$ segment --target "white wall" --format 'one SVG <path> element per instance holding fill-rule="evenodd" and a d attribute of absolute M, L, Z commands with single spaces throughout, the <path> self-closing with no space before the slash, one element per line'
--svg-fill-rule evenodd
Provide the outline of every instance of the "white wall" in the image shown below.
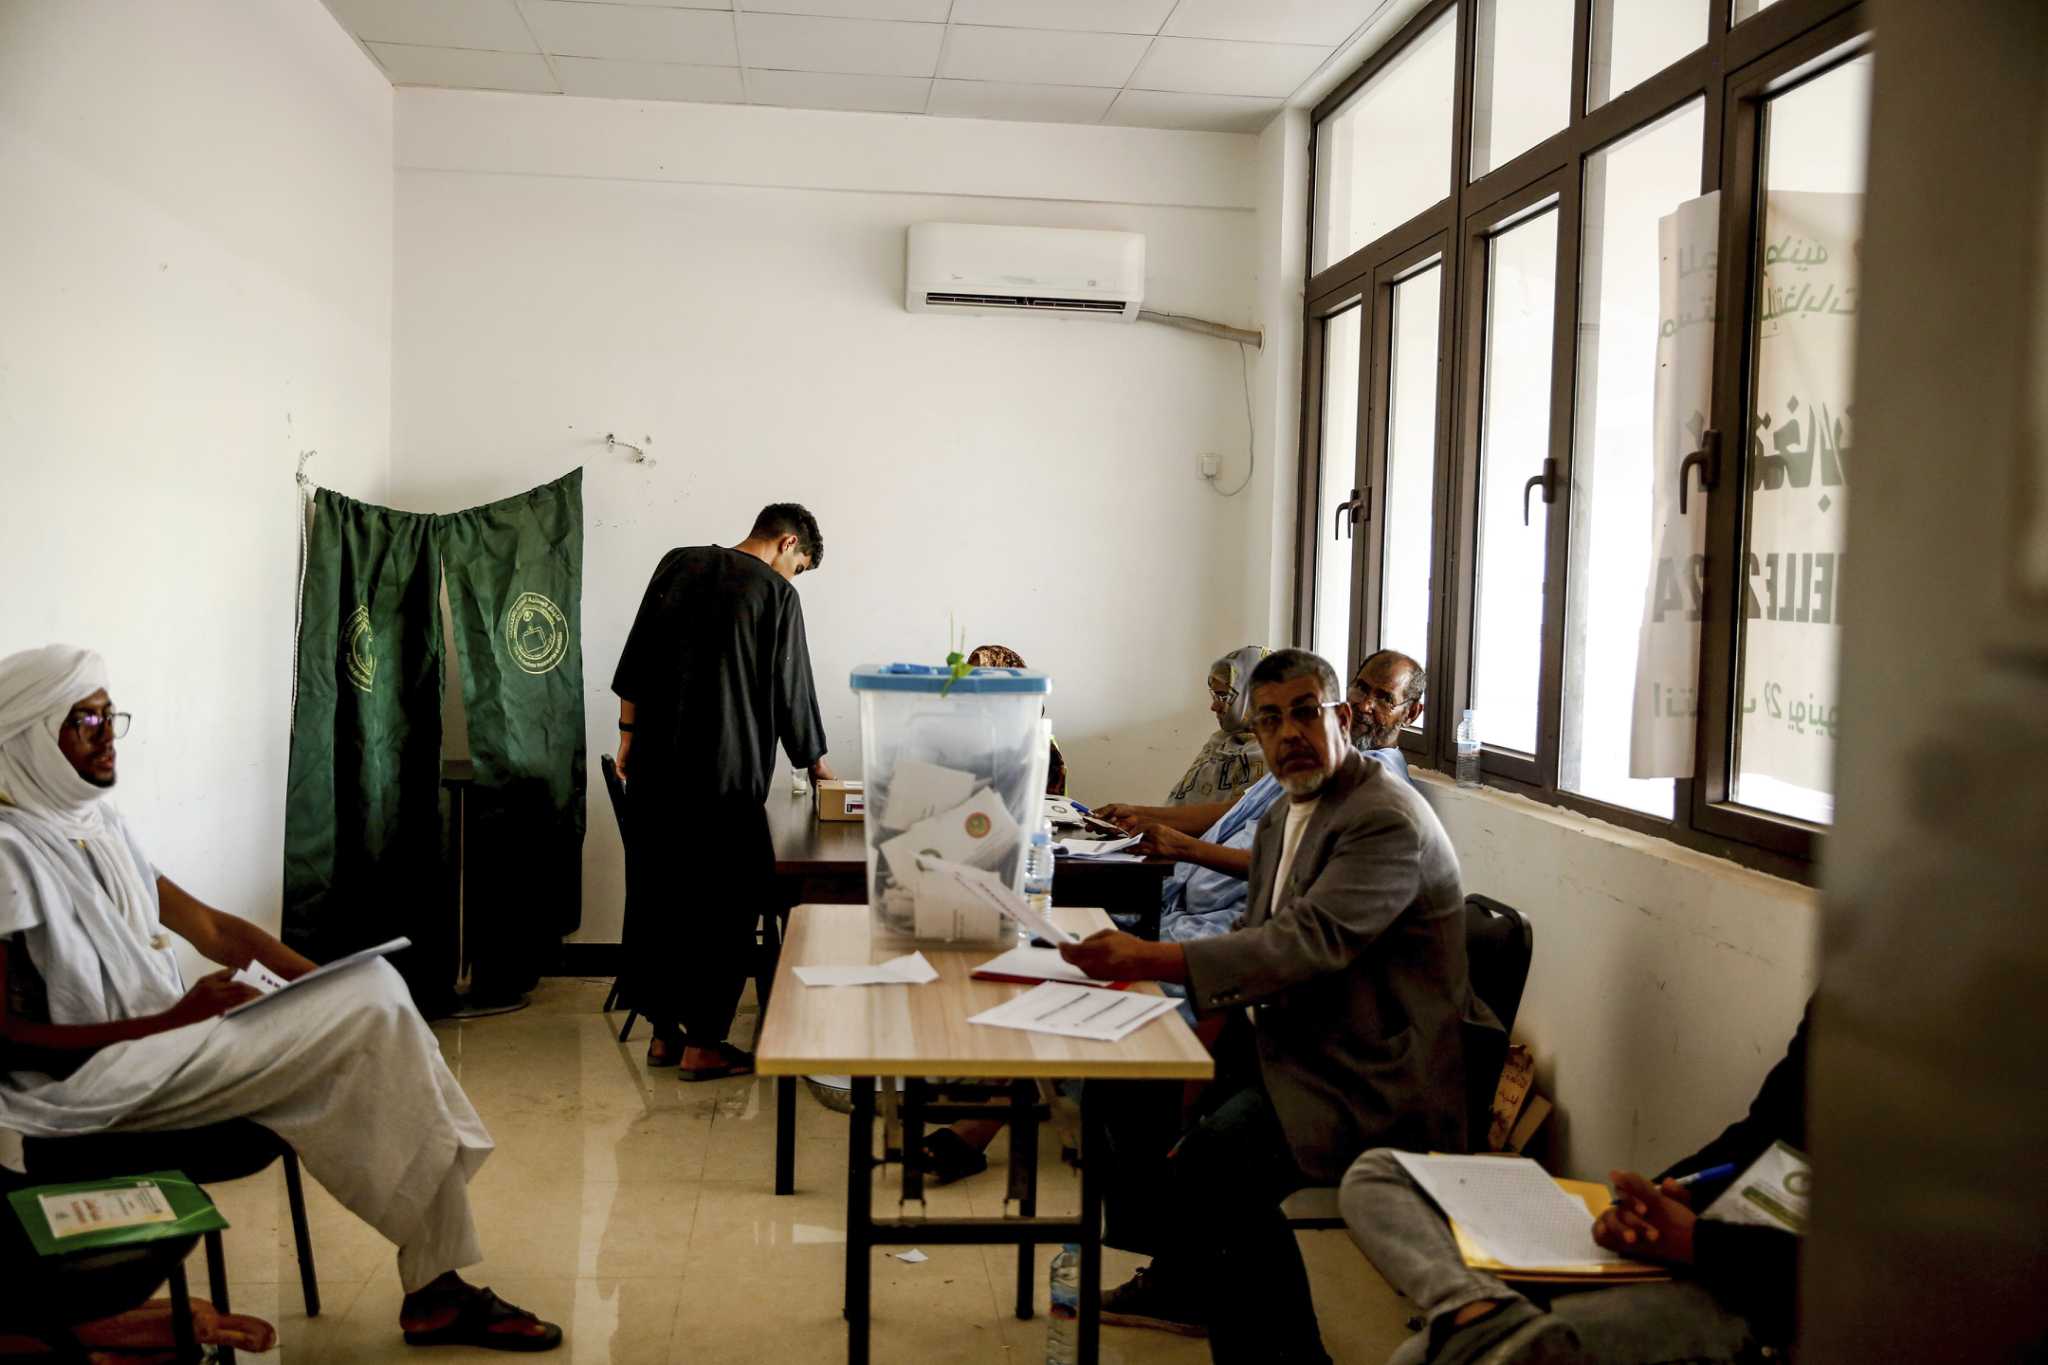
<path fill-rule="evenodd" d="M 1222 453 L 1224 488 L 1245 477 L 1246 401 L 1236 347 L 1161 327 L 1039 317 L 955 318 L 908 314 L 902 306 L 904 230 L 913 221 L 946 220 L 1128 229 L 1147 235 L 1147 305 L 1242 326 L 1256 324 L 1255 139 L 1245 136 L 410 90 L 399 91 L 393 505 L 446 511 L 522 489 L 580 463 L 587 467 L 583 625 L 591 764 L 616 741 L 610 675 L 650 570 L 673 545 L 737 541 L 762 503 L 800 499 L 819 515 L 827 547 L 822 571 L 800 582 L 835 767 L 859 773 L 859 728 L 845 676 L 859 662 L 943 657 L 950 615 L 973 643 L 1004 642 L 1055 676 L 1055 727 L 1083 799 L 1161 799 L 1211 725 L 1201 684 L 1212 659 L 1263 633 L 1243 582 L 1259 499 L 1217 497 L 1196 473 L 1201 451 Z M 581 940 L 617 939 L 621 877 L 615 826 L 594 777 Z M 650 444 L 651 465 L 603 447 L 606 432 Z"/>
<path fill-rule="evenodd" d="M 1487 894 L 1525 911 L 1534 923 L 1535 957 L 1513 1036 L 1530 1045 L 1538 1063 L 1538 1089 L 1556 1103 L 1556 1171 L 1601 1180 L 1614 1166 L 1653 1172 L 1694 1150 L 1746 1111 L 1757 1087 L 1790 1040 L 1817 973 L 1818 896 L 1810 889 L 1621 828 L 1492 789 L 1460 789 L 1440 775 L 1416 770 L 1423 789 L 1458 850 L 1466 892 Z"/>
<path fill-rule="evenodd" d="M 206 899 L 277 927 L 298 529 L 293 474 L 299 450 L 318 450 L 309 473 L 372 498 L 384 494 L 389 453 L 392 90 L 318 3 L 70 1 L 0 5 L 0 582 L 0 654 L 58 639 L 95 647 L 109 658 L 115 700 L 137 718 L 121 749 L 120 802 L 163 870 Z"/>

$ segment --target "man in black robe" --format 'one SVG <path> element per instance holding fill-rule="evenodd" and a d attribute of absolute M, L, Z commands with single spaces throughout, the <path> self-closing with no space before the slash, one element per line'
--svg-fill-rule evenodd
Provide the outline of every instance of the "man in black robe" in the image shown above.
<path fill-rule="evenodd" d="M 709 546 L 672 549 L 655 569 L 612 683 L 620 702 L 619 773 L 628 781 L 630 830 L 627 840 L 633 923 L 620 995 L 655 1026 L 647 1061 L 654 1066 L 680 1065 L 685 1080 L 706 1080 L 750 1072 L 753 1058 L 725 1041 L 753 958 L 756 919 L 771 910 L 773 851 L 765 810 L 778 740 L 794 766 L 831 778 L 795 578 L 823 560 L 817 519 L 798 503 L 764 507 L 747 538 L 732 548 Z"/>

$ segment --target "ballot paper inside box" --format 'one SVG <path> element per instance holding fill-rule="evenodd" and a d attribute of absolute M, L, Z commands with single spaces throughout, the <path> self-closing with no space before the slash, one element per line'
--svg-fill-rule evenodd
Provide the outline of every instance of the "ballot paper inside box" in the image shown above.
<path fill-rule="evenodd" d="M 865 829 L 872 924 L 876 938 L 916 942 L 998 942 L 1006 936 L 999 915 L 960 891 L 956 882 L 925 877 L 917 864 L 920 854 L 979 869 L 1020 891 L 1026 834 L 1040 821 L 1049 745 L 1044 709 L 1050 679 L 1023 669 L 977 669 L 957 678 L 946 668 L 899 664 L 857 668 L 851 681 L 862 711 L 863 778 L 869 802 Z"/>

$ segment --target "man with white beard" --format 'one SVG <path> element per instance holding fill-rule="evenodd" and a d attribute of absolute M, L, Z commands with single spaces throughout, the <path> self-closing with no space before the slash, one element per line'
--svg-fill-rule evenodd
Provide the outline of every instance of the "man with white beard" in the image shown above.
<path fill-rule="evenodd" d="M 494 1145 L 393 968 L 381 960 L 310 984 L 263 1008 L 228 1020 L 225 1011 L 258 993 L 220 970 L 186 987 L 170 935 L 229 970 L 255 963 L 290 981 L 315 965 L 246 920 L 207 907 L 154 869 L 109 797 L 117 775 L 114 743 L 129 721 L 110 701 L 106 664 L 90 651 L 54 644 L 0 658 L 0 1127 L 37 1139 L 119 1131 L 186 1129 L 242 1118 L 276 1132 L 336 1199 L 396 1244 L 404 1297 L 399 1322 L 409 1344 L 462 1344 L 530 1353 L 559 1345 L 562 1331 L 459 1279 L 455 1269 L 482 1260 L 466 1186 Z"/>

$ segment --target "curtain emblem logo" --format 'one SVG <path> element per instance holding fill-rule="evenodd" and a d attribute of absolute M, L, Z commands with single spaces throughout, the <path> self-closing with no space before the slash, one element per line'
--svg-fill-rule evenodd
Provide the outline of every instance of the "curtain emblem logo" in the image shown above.
<path fill-rule="evenodd" d="M 374 639 L 367 606 L 359 604 L 345 621 L 342 632 L 345 641 L 344 666 L 350 681 L 360 691 L 370 693 L 374 687 L 377 660 L 374 650 Z"/>
<path fill-rule="evenodd" d="M 517 667 L 530 674 L 541 675 L 550 672 L 560 663 L 566 652 L 569 635 L 567 617 L 547 596 L 531 591 L 519 594 L 507 612 L 504 623 L 506 645 Z"/>

